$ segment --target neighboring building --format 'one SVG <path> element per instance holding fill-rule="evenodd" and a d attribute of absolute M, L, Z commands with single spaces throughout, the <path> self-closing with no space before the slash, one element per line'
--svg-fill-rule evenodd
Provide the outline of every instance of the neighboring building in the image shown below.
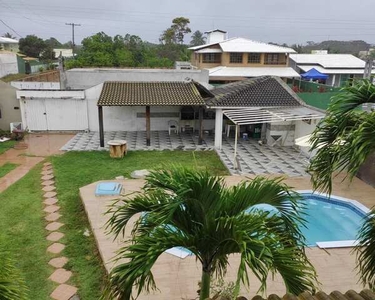
<path fill-rule="evenodd" d="M 350 54 L 290 54 L 289 65 L 296 71 L 301 74 L 309 71 L 314 68 L 321 73 L 329 76 L 325 83 L 326 84 L 331 86 L 338 87 L 345 85 L 347 81 L 356 78 L 363 78 L 365 63 L 364 61 Z"/>
<path fill-rule="evenodd" d="M 328 50 L 313 50 L 312 49 L 311 54 L 328 54 Z"/>
<path fill-rule="evenodd" d="M 73 50 L 71 49 L 62 49 L 58 48 L 60 49 L 53 49 L 53 50 L 55 54 L 55 58 L 59 58 L 61 53 L 61 55 L 62 57 L 67 58 L 72 58 L 73 56 Z"/>
<path fill-rule="evenodd" d="M 0 78 L 10 74 L 16 74 L 18 73 L 18 69 L 17 56 L 14 52 L 6 51 L 0 51 Z"/>
<path fill-rule="evenodd" d="M 13 52 L 17 53 L 19 50 L 19 44 L 18 40 L 13 39 L 4 37 L 0 37 L 0 50 L 4 50 Z"/>
<path fill-rule="evenodd" d="M 8 131 L 10 130 L 10 123 L 21 122 L 21 115 L 20 104 L 16 96 L 16 89 L 9 84 L 4 82 L 0 80 L 0 129 Z"/>
<path fill-rule="evenodd" d="M 210 83 L 223 83 L 242 80 L 255 77 L 264 76 L 276 76 L 284 78 L 290 78 L 299 77 L 298 73 L 288 66 L 289 54 L 296 52 L 293 49 L 251 40 L 244 38 L 235 38 L 225 39 L 226 35 L 226 31 L 216 30 L 207 32 L 207 44 L 188 48 L 193 51 L 191 58 L 191 64 L 199 69 L 209 69 Z"/>

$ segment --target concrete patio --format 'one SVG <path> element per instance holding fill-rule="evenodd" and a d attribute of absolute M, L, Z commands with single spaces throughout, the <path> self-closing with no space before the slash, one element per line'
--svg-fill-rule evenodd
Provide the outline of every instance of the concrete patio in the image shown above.
<path fill-rule="evenodd" d="M 199 264 L 193 255 L 183 259 L 164 253 L 159 258 L 153 268 L 153 272 L 157 286 L 161 291 L 150 294 L 141 294 L 139 300 L 189 299 L 195 299 L 201 272 Z M 327 293 L 337 290 L 343 293 L 350 289 L 359 291 L 363 288 L 358 282 L 358 275 L 355 269 L 356 262 L 351 248 L 320 249 L 316 247 L 306 249 L 307 255 L 317 271 L 318 277 L 321 284 L 318 289 L 323 290 Z M 115 263 L 111 260 L 122 245 L 121 240 L 113 240 L 113 236 L 106 235 L 104 226 L 109 216 L 104 214 L 114 197 L 94 197 L 96 183 L 80 188 L 80 195 L 95 237 L 101 257 L 108 272 Z M 333 183 L 333 194 L 339 196 L 357 200 L 369 208 L 375 204 L 374 193 L 375 189 L 355 177 L 352 183 L 342 182 L 344 176 L 338 176 Z M 273 279 L 269 278 L 267 285 L 267 294 L 285 294 L 285 286 L 279 275 Z M 298 190 L 304 190 L 311 189 L 310 177 L 286 178 L 286 183 Z M 123 183 L 125 193 L 139 192 L 144 183 L 144 180 L 126 180 L 118 182 Z M 235 255 L 230 257 L 230 264 L 225 281 L 233 281 L 236 277 L 236 273 L 239 262 L 239 257 Z M 250 291 L 243 289 L 240 293 L 248 298 L 255 295 L 259 286 L 259 282 L 254 275 L 250 275 Z M 225 181 L 229 185 L 234 185 L 247 178 L 239 176 L 228 176 Z M 126 232 L 127 238 L 131 230 L 131 223 Z"/>
<path fill-rule="evenodd" d="M 284 174 L 290 177 L 303 176 L 308 175 L 305 171 L 306 165 L 306 158 L 292 147 L 271 146 L 265 145 L 259 145 L 256 140 L 251 139 L 246 141 L 239 138 L 237 154 L 241 169 L 240 172 L 234 169 L 233 161 L 234 159 L 234 137 L 226 137 L 224 134 L 222 149 L 217 152 L 223 162 L 232 174 Z M 66 151 L 92 151 L 109 150 L 107 143 L 110 140 L 119 139 L 127 141 L 128 150 L 141 150 L 145 151 L 158 150 L 190 150 L 197 151 L 214 150 L 214 135 L 205 133 L 203 144 L 198 146 L 198 134 L 188 133 L 177 134 L 173 133 L 169 136 L 168 131 L 151 131 L 151 146 L 146 145 L 146 131 L 114 131 L 110 132 L 105 132 L 105 148 L 99 146 L 99 132 L 78 133 L 67 143 L 60 149 Z"/>

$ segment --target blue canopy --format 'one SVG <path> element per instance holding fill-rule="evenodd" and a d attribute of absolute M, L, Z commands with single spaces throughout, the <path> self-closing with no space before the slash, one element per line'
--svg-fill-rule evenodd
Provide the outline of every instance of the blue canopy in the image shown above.
<path fill-rule="evenodd" d="M 321 73 L 314 68 L 312 68 L 307 72 L 303 74 L 301 74 L 301 77 L 304 79 L 311 80 L 309 79 L 316 80 L 320 79 L 324 80 L 328 79 L 329 76 L 325 74 Z"/>

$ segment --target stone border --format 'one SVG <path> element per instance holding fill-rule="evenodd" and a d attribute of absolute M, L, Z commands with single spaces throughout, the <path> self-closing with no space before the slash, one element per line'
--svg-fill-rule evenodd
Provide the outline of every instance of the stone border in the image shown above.
<path fill-rule="evenodd" d="M 59 213 L 60 207 L 58 201 L 54 179 L 53 168 L 50 162 L 43 163 L 43 168 L 41 173 L 43 197 L 45 206 L 44 211 L 46 214 L 45 219 L 48 223 L 46 227 L 45 227 L 48 232 L 46 239 L 53 243 L 47 248 L 47 252 L 58 256 L 49 260 L 49 264 L 56 269 L 50 276 L 49 279 L 55 283 L 59 284 L 50 295 L 51 298 L 57 300 L 68 300 L 76 296 L 77 288 L 65 283 L 72 277 L 72 272 L 63 268 L 68 261 L 68 258 L 60 255 L 65 248 L 65 244 L 59 242 L 64 236 L 64 234 L 58 230 L 65 224 L 57 222 L 62 215 Z"/>

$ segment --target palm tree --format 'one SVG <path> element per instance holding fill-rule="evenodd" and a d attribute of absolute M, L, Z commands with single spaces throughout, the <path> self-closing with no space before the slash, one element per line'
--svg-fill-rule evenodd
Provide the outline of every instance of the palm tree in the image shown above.
<path fill-rule="evenodd" d="M 9 253 L 2 250 L 0 253 L 0 300 L 22 300 L 27 299 L 25 292 L 26 292 L 26 286 L 19 271 L 15 268 L 15 264 L 13 260 L 9 258 Z"/>
<path fill-rule="evenodd" d="M 351 179 L 357 174 L 360 167 L 375 150 L 375 110 L 365 111 L 358 110 L 362 104 L 369 103 L 375 103 L 375 87 L 370 80 L 359 80 L 352 85 L 343 88 L 342 92 L 333 98 L 327 112 L 327 115 L 319 124 L 313 134 L 312 139 L 312 147 L 311 151 L 317 150 L 317 154 L 313 159 L 309 168 L 312 176 L 313 188 L 330 193 L 332 192 L 332 177 L 344 171 L 348 174 L 347 176 Z M 357 267 L 360 272 L 363 283 L 375 286 L 375 258 L 374 254 L 375 248 L 375 210 L 372 210 L 362 228 L 358 237 L 359 244 L 356 249 L 358 262 Z"/>
<path fill-rule="evenodd" d="M 233 187 L 226 187 L 221 177 L 210 176 L 207 172 L 200 172 L 173 167 L 171 171 L 163 171 L 153 172 L 147 179 L 144 192 L 113 206 L 109 211 L 111 216 L 107 225 L 116 236 L 123 235 L 130 218 L 137 214 L 142 213 L 133 229 L 131 241 L 120 249 L 117 258 L 127 262 L 115 266 L 110 275 L 110 283 L 102 299 L 130 299 L 134 287 L 138 296 L 143 290 L 147 292 L 156 288 L 151 269 L 158 258 L 163 252 L 173 247 L 183 247 L 191 251 L 202 265 L 200 299 L 208 299 L 210 292 L 210 280 L 215 275 L 221 279 L 226 273 L 229 255 L 237 253 L 242 257 L 238 269 L 236 286 L 238 291 L 241 282 L 249 286 L 248 270 L 254 273 L 261 283 L 261 290 L 265 290 L 267 275 L 278 272 L 284 280 L 287 291 L 297 294 L 306 290 L 312 290 L 316 282 L 316 274 L 304 251 L 304 239 L 298 227 L 303 221 L 297 208 L 298 194 L 294 192 L 278 178 L 270 180 L 260 177 Z M 273 206 L 276 212 L 271 212 L 257 209 L 255 205 L 264 203 Z"/>
<path fill-rule="evenodd" d="M 198 30 L 194 32 L 191 37 L 190 46 L 197 46 L 204 45 L 206 41 L 206 39 L 201 31 Z"/>

